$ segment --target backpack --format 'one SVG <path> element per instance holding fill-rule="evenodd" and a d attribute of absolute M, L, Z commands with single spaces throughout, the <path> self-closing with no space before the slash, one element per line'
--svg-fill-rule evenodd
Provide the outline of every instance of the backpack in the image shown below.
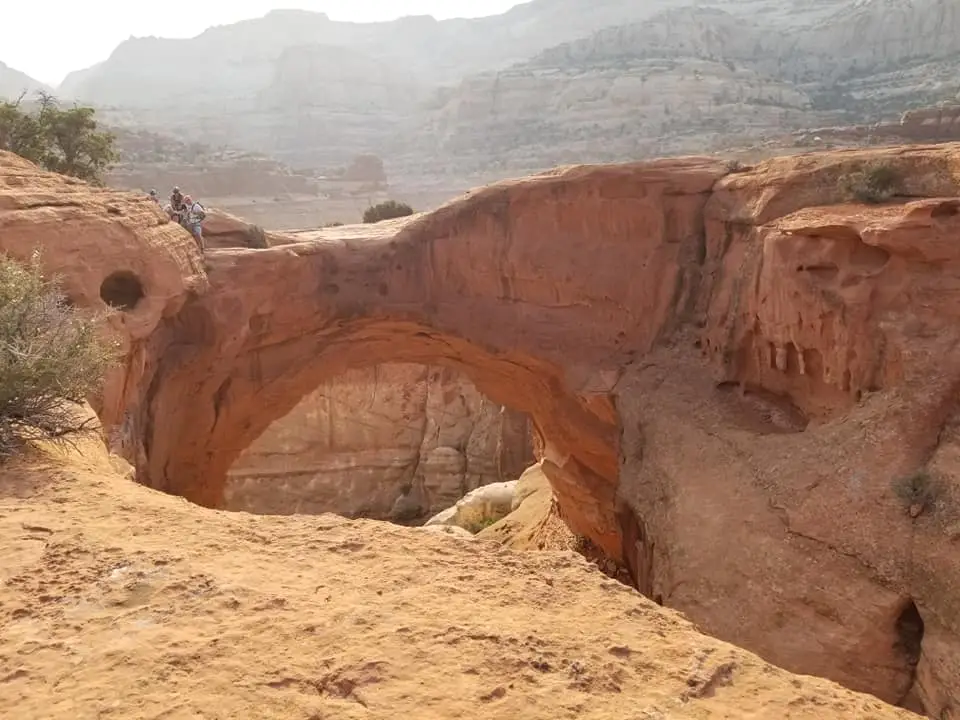
<path fill-rule="evenodd" d="M 194 206 L 189 209 L 190 214 L 195 217 L 197 221 L 201 222 L 205 220 L 206 214 L 205 210 L 201 204 L 195 201 Z"/>

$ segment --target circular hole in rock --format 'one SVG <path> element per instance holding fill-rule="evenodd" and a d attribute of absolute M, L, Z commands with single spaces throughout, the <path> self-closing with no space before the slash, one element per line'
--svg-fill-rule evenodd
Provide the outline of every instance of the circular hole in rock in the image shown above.
<path fill-rule="evenodd" d="M 145 295 L 142 283 L 135 273 L 129 271 L 116 271 L 105 278 L 100 287 L 100 296 L 103 301 L 112 307 L 125 311 L 130 311 L 136 308 Z"/>

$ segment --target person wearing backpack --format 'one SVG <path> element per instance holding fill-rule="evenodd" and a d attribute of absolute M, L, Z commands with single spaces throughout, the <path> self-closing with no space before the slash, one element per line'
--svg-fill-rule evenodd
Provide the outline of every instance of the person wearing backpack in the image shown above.
<path fill-rule="evenodd" d="M 187 195 L 184 199 L 184 225 L 196 239 L 201 251 L 205 250 L 202 235 L 202 223 L 206 216 L 205 210 L 199 202 L 194 202 L 191 196 Z"/>

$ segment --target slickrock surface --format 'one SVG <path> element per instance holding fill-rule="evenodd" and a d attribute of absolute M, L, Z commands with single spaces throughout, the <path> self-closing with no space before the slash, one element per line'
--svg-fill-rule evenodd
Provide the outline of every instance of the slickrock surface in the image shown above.
<path fill-rule="evenodd" d="M 744 651 L 699 634 L 691 624 L 596 571 L 573 553 L 516 554 L 492 544 L 366 521 L 353 522 L 332 516 L 281 518 L 212 512 L 128 482 L 100 448 L 90 443 L 82 456 L 44 455 L 0 471 L 0 672 L 0 716 L 22 720 L 128 718 L 132 720 L 212 718 L 434 720 L 493 718 L 531 720 L 653 718 L 861 719 L 888 720 L 913 716 L 823 680 L 789 674 Z"/>
<path fill-rule="evenodd" d="M 206 218 L 203 224 L 203 231 L 205 247 L 209 249 L 238 248 L 263 248 L 290 241 L 287 237 L 281 234 L 269 232 L 242 219 L 218 209 L 208 208 Z"/>

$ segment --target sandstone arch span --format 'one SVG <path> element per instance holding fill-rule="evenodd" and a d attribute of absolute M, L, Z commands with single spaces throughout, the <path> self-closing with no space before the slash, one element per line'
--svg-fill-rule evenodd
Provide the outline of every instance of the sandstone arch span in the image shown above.
<path fill-rule="evenodd" d="M 694 161 L 676 168 L 581 170 L 492 187 L 428 216 L 355 230 L 362 235 L 323 239 L 259 251 L 210 252 L 207 265 L 208 291 L 191 299 L 168 325 L 171 347 L 159 361 L 144 418 L 146 463 L 141 476 L 149 484 L 213 507 L 219 502 L 226 473 L 237 454 L 323 380 L 350 368 L 392 361 L 448 364 L 466 373 L 490 398 L 530 414 L 544 439 L 548 471 L 560 494 L 563 510 L 575 530 L 594 537 L 613 556 L 621 550 L 613 512 L 618 470 L 617 443 L 619 427 L 610 394 L 620 366 L 647 350 L 676 320 L 695 278 L 688 272 L 703 244 L 701 217 L 708 191 L 723 171 L 711 162 Z"/>

